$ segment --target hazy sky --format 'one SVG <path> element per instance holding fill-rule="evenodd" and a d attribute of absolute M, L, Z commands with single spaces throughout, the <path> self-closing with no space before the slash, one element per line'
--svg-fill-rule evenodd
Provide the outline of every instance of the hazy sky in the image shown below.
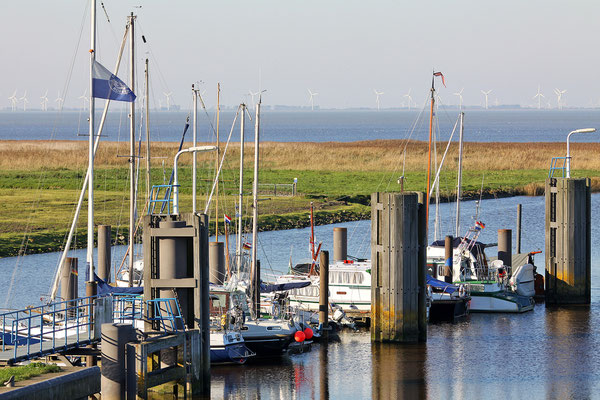
<path fill-rule="evenodd" d="M 245 100 L 249 89 L 258 90 L 260 72 L 265 104 L 309 105 L 308 87 L 319 94 L 314 101 L 323 107 L 375 107 L 373 88 L 386 93 L 380 98 L 382 107 L 400 106 L 408 89 L 420 107 L 428 93 L 433 68 L 444 73 L 448 87 L 439 91 L 443 104 L 456 104 L 459 98 L 452 94 L 464 87 L 464 104 L 483 105 L 482 89 L 491 90 L 490 103 L 531 105 L 539 83 L 546 100 L 556 107 L 554 88 L 567 89 L 563 99 L 569 106 L 587 106 L 600 104 L 600 87 L 598 76 L 600 68 L 600 1 L 511 0 L 417 1 L 287 0 L 227 1 L 169 0 L 103 0 L 111 20 L 109 24 L 98 0 L 98 58 L 109 69 L 113 69 L 127 15 L 132 11 L 138 15 L 139 27 L 149 42 L 138 47 L 139 74 L 147 51 L 151 52 L 151 84 L 156 100 L 163 92 L 172 91 L 174 102 L 188 109 L 191 100 L 190 87 L 194 81 L 203 81 L 210 106 L 216 102 L 216 82 L 222 82 L 222 103 L 232 105 Z M 85 0 L 4 0 L 0 9 L 2 72 L 0 80 L 0 109 L 10 104 L 7 98 L 17 88 L 19 98 L 27 89 L 31 108 L 39 108 L 40 98 L 47 88 L 52 105 L 59 90 L 64 90 L 82 24 L 84 28 L 67 95 L 67 106 L 78 106 L 88 81 L 89 18 Z M 127 78 L 127 70 L 122 68 L 119 77 Z"/>

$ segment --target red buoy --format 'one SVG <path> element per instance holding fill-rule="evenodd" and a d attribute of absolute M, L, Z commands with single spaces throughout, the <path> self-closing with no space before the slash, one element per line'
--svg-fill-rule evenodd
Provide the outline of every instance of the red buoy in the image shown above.
<path fill-rule="evenodd" d="M 298 342 L 303 342 L 305 339 L 305 335 L 303 331 L 297 331 L 294 336 L 295 340 Z"/>
<path fill-rule="evenodd" d="M 306 340 L 309 340 L 314 336 L 313 331 L 311 328 L 307 327 L 308 328 L 305 328 L 303 332 L 305 336 Z"/>

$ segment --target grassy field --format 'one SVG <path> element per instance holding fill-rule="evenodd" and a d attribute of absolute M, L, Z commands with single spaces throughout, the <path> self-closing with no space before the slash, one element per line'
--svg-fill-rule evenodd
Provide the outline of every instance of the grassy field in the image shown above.
<path fill-rule="evenodd" d="M 15 381 L 20 381 L 24 380 L 47 373 L 52 372 L 58 372 L 62 370 L 59 366 L 52 364 L 46 364 L 37 362 L 26 365 L 0 368 L 0 382 L 6 382 L 11 376 L 15 375 Z"/>
<path fill-rule="evenodd" d="M 404 170 L 404 190 L 425 191 L 427 143 L 396 141 L 370 141 L 347 143 L 282 143 L 268 142 L 261 145 L 260 182 L 274 184 L 290 184 L 297 177 L 297 197 L 283 196 L 281 186 L 277 197 L 268 187 L 262 187 L 259 228 L 263 230 L 300 227 L 308 225 L 308 210 L 311 201 L 315 203 L 318 224 L 369 217 L 369 195 L 376 191 L 400 191 L 398 180 Z M 0 256 L 16 255 L 19 251 L 40 252 L 60 250 L 71 221 L 87 166 L 86 142 L 0 141 Z M 564 145 L 560 143 L 466 143 L 463 188 L 466 198 L 478 197 L 482 182 L 485 197 L 515 195 L 542 195 L 551 157 L 564 154 Z M 107 142 L 101 145 L 96 159 L 95 186 L 96 203 L 95 223 L 113 225 L 113 238 L 123 243 L 127 235 L 129 189 L 128 160 L 115 155 L 128 153 L 125 144 Z M 239 144 L 233 144 L 228 151 L 219 188 L 219 216 L 234 216 L 239 175 Z M 573 145 L 572 176 L 591 177 L 594 191 L 600 190 L 600 143 L 577 143 Z M 152 149 L 152 184 L 160 184 L 169 179 L 177 143 L 154 143 Z M 199 159 L 199 208 L 203 210 L 211 188 L 215 165 L 214 155 L 203 154 Z M 450 151 L 440 179 L 440 190 L 451 201 L 455 195 L 457 158 L 455 145 Z M 185 155 L 180 158 L 181 211 L 191 210 L 191 156 Z M 253 149 L 249 144 L 246 149 L 244 191 L 247 195 L 243 206 L 249 215 L 252 177 Z M 85 246 L 86 206 L 78 222 L 77 246 Z M 145 177 L 143 171 L 140 175 L 140 193 L 145 194 Z M 208 214 L 215 215 L 213 200 Z M 138 208 L 143 211 L 145 205 L 140 201 Z M 406 147 L 405 161 L 402 153 Z"/>

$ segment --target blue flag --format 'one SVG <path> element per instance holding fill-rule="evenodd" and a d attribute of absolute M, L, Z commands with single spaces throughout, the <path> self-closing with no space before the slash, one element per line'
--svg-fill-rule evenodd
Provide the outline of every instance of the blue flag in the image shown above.
<path fill-rule="evenodd" d="M 93 74 L 92 97 L 101 98 L 119 101 L 132 102 L 135 100 L 136 96 L 126 84 L 115 75 L 113 74 L 98 62 L 94 60 L 93 69 Z"/>

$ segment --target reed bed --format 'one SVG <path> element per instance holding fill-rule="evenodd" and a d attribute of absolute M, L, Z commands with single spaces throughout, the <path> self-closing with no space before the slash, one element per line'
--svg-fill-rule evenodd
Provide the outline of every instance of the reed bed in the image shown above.
<path fill-rule="evenodd" d="M 392 140 L 375 140 L 345 143 L 339 142 L 267 142 L 261 143 L 261 168 L 280 170 L 330 171 L 403 171 L 423 171 L 427 167 L 427 142 Z M 464 169 L 475 171 L 548 169 L 552 157 L 565 156 L 565 143 L 481 143 L 467 142 L 464 147 Z M 81 169 L 87 167 L 87 141 L 13 141 L 0 141 L 0 170 Z M 102 142 L 99 147 L 95 163 L 99 168 L 122 167 L 128 165 L 128 143 Z M 572 143 L 572 169 L 591 170 L 600 170 L 600 143 Z M 151 144 L 152 166 L 164 165 L 171 166 L 179 143 L 167 142 L 157 142 Z M 239 143 L 232 143 L 227 153 L 226 168 L 237 168 L 239 157 Z M 452 143 L 444 169 L 453 170 L 457 169 L 458 145 Z M 250 168 L 253 162 L 253 143 L 247 143 L 245 149 L 245 167 Z M 215 163 L 215 153 L 198 154 L 200 162 L 206 164 Z M 191 156 L 185 155 L 180 158 L 180 165 L 191 165 Z M 441 158 L 446 144 L 438 143 L 438 162 Z M 406 147 L 406 156 L 402 153 Z"/>

